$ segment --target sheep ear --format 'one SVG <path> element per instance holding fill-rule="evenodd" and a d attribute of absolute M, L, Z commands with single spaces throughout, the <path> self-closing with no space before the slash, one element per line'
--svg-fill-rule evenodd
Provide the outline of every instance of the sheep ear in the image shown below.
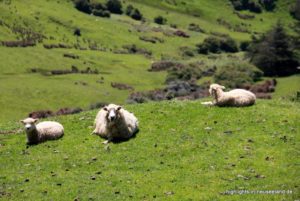
<path fill-rule="evenodd" d="M 117 112 L 118 111 L 123 108 L 120 106 L 118 106 L 117 108 Z"/>
<path fill-rule="evenodd" d="M 104 112 L 105 111 L 108 111 L 108 108 L 107 107 L 103 107 Z"/>
<path fill-rule="evenodd" d="M 24 120 L 20 120 L 20 122 L 24 124 Z"/>
<path fill-rule="evenodd" d="M 34 118 L 34 123 L 35 123 L 40 120 L 37 118 L 35 120 Z"/>

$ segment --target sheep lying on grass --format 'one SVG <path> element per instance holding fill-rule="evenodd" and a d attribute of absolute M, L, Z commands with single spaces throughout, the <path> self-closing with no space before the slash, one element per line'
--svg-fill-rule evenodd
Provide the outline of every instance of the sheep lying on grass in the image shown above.
<path fill-rule="evenodd" d="M 63 136 L 64 132 L 64 129 L 62 125 L 56 122 L 51 121 L 47 121 L 39 123 L 36 126 L 35 124 L 38 120 L 39 119 L 27 118 L 23 120 L 20 121 L 25 125 L 25 129 L 27 136 L 27 144 L 31 145 L 32 144 L 36 144 L 49 140 L 54 140 L 59 138 Z"/>
<path fill-rule="evenodd" d="M 114 139 L 128 139 L 134 135 L 138 130 L 138 121 L 136 117 L 131 113 L 124 109 L 120 106 L 113 104 L 109 104 L 109 105 L 102 108 L 98 113 L 95 120 L 95 129 L 92 133 L 97 134 L 104 138 L 108 139 L 102 143 L 106 144 L 108 143 Z"/>
<path fill-rule="evenodd" d="M 242 89 L 235 89 L 228 92 L 223 92 L 223 89 L 225 89 L 225 87 L 217 84 L 213 84 L 211 85 L 210 86 L 209 91 L 210 95 L 215 99 L 211 102 L 204 102 L 201 104 L 208 105 L 227 106 L 233 106 L 237 107 L 250 106 L 254 104 L 256 100 L 256 96 L 252 92 Z"/>

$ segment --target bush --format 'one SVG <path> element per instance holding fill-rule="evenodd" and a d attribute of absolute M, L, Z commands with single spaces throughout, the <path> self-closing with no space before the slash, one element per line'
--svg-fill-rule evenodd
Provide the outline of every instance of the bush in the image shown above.
<path fill-rule="evenodd" d="M 220 40 L 220 50 L 226 52 L 230 52 L 235 53 L 233 52 L 238 52 L 238 48 L 236 42 L 230 37 L 226 37 Z"/>
<path fill-rule="evenodd" d="M 248 63 L 240 62 L 238 63 L 229 63 L 219 67 L 216 72 L 214 76 L 214 81 L 219 84 L 223 85 L 230 88 L 238 88 L 242 87 L 247 84 L 251 84 L 260 79 L 263 74 L 258 68 L 253 65 L 252 65 Z"/>
<path fill-rule="evenodd" d="M 206 38 L 202 44 L 198 44 L 197 47 L 198 52 L 202 54 L 208 54 L 209 52 L 213 53 L 230 52 L 237 52 L 238 50 L 237 44 L 236 43 L 233 39 L 228 36 L 221 38 L 211 36 L 211 37 Z"/>
<path fill-rule="evenodd" d="M 100 3 L 96 2 L 91 2 L 90 4 L 90 8 L 93 10 L 107 10 L 107 7 L 104 5 Z"/>
<path fill-rule="evenodd" d="M 191 31 L 200 32 L 201 33 L 205 33 L 205 30 L 201 28 L 198 24 L 191 23 L 191 25 L 190 23 L 188 29 Z"/>
<path fill-rule="evenodd" d="M 198 68 L 196 68 L 189 66 L 185 66 L 182 68 L 173 68 L 169 70 L 166 79 L 166 83 L 169 83 L 173 81 L 179 81 L 177 80 L 188 81 L 194 79 L 200 79 L 202 74 L 201 75 L 202 71 Z"/>
<path fill-rule="evenodd" d="M 259 13 L 263 12 L 262 11 L 261 7 L 258 3 L 253 0 L 230 0 L 235 10 L 248 10 L 252 12 Z"/>
<path fill-rule="evenodd" d="M 265 10 L 269 11 L 273 11 L 276 6 L 276 1 L 278 0 L 259 0 L 259 2 L 265 9 Z"/>
<path fill-rule="evenodd" d="M 262 9 L 260 5 L 254 1 L 253 0 L 249 0 L 248 5 L 248 10 L 252 12 L 259 13 L 263 12 L 262 11 Z"/>
<path fill-rule="evenodd" d="M 139 10 L 135 8 L 131 14 L 130 16 L 132 16 L 130 17 L 136 20 L 141 20 L 143 16 L 142 15 Z"/>
<path fill-rule="evenodd" d="M 81 36 L 81 30 L 79 28 L 75 28 L 74 32 L 72 33 L 77 36 Z"/>
<path fill-rule="evenodd" d="M 204 76 L 212 76 L 215 72 L 215 67 L 209 67 L 203 64 L 205 63 L 202 62 L 193 62 L 195 63 L 191 63 L 184 65 L 178 65 L 168 69 L 168 73 L 166 79 L 166 83 L 169 83 L 175 81 L 192 81 L 197 80 Z"/>
<path fill-rule="evenodd" d="M 293 17 L 298 20 L 300 20 L 300 1 L 298 0 L 297 0 L 294 6 L 291 7 L 290 12 Z"/>
<path fill-rule="evenodd" d="M 247 51 L 250 44 L 250 42 L 248 41 L 243 41 L 240 43 L 240 47 L 241 51 Z"/>
<path fill-rule="evenodd" d="M 125 12 L 126 15 L 130 16 L 131 13 L 134 8 L 131 4 L 127 6 Z"/>
<path fill-rule="evenodd" d="M 74 4 L 76 9 L 78 9 L 78 10 L 88 14 L 91 14 L 90 1 L 88 0 L 74 0 Z"/>
<path fill-rule="evenodd" d="M 108 0 L 106 3 L 107 10 L 108 10 L 112 13 L 118 14 L 122 14 L 123 13 L 122 9 L 122 5 L 120 1 L 118 0 Z"/>
<path fill-rule="evenodd" d="M 154 18 L 154 21 L 155 23 L 163 25 L 166 24 L 167 20 L 167 19 L 161 16 L 158 16 Z"/>
<path fill-rule="evenodd" d="M 291 44 L 290 37 L 286 33 L 283 27 L 280 23 L 278 23 L 274 28 L 258 39 L 254 38 L 249 48 L 247 55 L 250 59 L 251 63 L 252 63 L 262 70 L 266 76 L 285 76 L 297 73 L 298 62 L 296 58 L 295 50 L 293 50 L 293 46 Z"/>
<path fill-rule="evenodd" d="M 136 20 L 141 20 L 143 16 L 142 15 L 138 9 L 133 7 L 132 5 L 128 5 L 125 12 L 126 14 L 127 15 Z"/>
<path fill-rule="evenodd" d="M 105 17 L 109 18 L 110 16 L 110 12 L 107 10 L 94 10 L 92 11 L 93 15 L 101 17 Z"/>

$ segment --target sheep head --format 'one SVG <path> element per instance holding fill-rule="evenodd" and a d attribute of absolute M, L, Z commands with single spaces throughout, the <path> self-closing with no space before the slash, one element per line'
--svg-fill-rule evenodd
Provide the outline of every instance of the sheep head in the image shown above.
<path fill-rule="evenodd" d="M 106 117 L 107 121 L 110 122 L 114 122 L 121 118 L 120 109 L 121 111 L 122 107 L 117 105 L 111 104 L 110 105 L 103 107 L 103 110 L 107 112 Z"/>
<path fill-rule="evenodd" d="M 225 89 L 225 87 L 221 85 L 217 84 L 211 84 L 209 90 L 210 95 L 216 99 L 218 98 L 218 92 L 223 91 L 221 90 Z"/>
<path fill-rule="evenodd" d="M 35 129 L 35 127 L 36 129 L 35 124 L 38 120 L 39 119 L 30 118 L 26 118 L 26 119 L 19 121 L 24 124 L 25 128 L 26 131 L 29 132 Z"/>

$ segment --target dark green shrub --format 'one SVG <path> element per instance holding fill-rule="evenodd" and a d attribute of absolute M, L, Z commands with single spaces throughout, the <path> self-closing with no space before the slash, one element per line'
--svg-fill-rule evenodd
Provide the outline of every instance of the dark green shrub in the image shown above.
<path fill-rule="evenodd" d="M 230 37 L 224 37 L 226 38 L 222 38 L 220 41 L 220 51 L 228 52 L 235 53 L 233 52 L 238 52 L 238 48 L 236 42 Z"/>
<path fill-rule="evenodd" d="M 77 36 L 81 36 L 81 30 L 79 28 L 75 28 L 74 32 L 72 33 Z"/>
<path fill-rule="evenodd" d="M 93 15 L 101 17 L 105 17 L 109 18 L 110 16 L 110 12 L 107 10 L 94 10 L 92 11 Z"/>
<path fill-rule="evenodd" d="M 143 17 L 139 10 L 138 9 L 133 7 L 132 5 L 128 5 L 126 8 L 126 12 L 125 10 L 126 15 L 127 15 L 136 20 L 141 20 Z"/>
<path fill-rule="evenodd" d="M 265 10 L 269 11 L 273 11 L 274 10 L 276 6 L 276 1 L 278 0 L 259 0 L 259 2 L 265 9 Z"/>
<path fill-rule="evenodd" d="M 93 10 L 107 10 L 107 8 L 104 4 L 96 2 L 91 2 L 90 4 L 90 8 Z"/>
<path fill-rule="evenodd" d="M 254 1 L 253 0 L 249 0 L 248 5 L 249 6 L 247 6 L 249 11 L 257 13 L 261 13 L 262 11 L 262 9 L 260 5 Z"/>
<path fill-rule="evenodd" d="M 248 41 L 242 41 L 240 44 L 240 50 L 243 51 L 247 51 L 250 44 L 250 42 Z"/>
<path fill-rule="evenodd" d="M 135 8 L 132 13 L 131 16 L 133 19 L 137 20 L 141 20 L 143 16 L 142 15 L 139 10 Z"/>
<path fill-rule="evenodd" d="M 130 16 L 134 8 L 131 4 L 127 6 L 125 12 L 126 15 Z"/>
<path fill-rule="evenodd" d="M 161 16 L 158 16 L 154 18 L 154 21 L 155 23 L 163 25 L 166 24 L 167 20 L 167 19 Z"/>
<path fill-rule="evenodd" d="M 300 0 L 298 0 L 294 3 L 296 4 L 292 6 L 290 10 L 291 15 L 295 18 L 295 19 L 300 20 Z"/>
<path fill-rule="evenodd" d="M 198 44 L 197 47 L 198 53 L 204 54 L 208 54 L 209 52 L 213 53 L 230 52 L 237 52 L 238 50 L 238 48 L 236 42 L 231 38 L 229 36 L 221 38 L 211 36 L 207 38 L 206 38 L 202 44 Z"/>
<path fill-rule="evenodd" d="M 285 76 L 297 73 L 297 67 L 299 64 L 296 58 L 295 53 L 291 44 L 290 38 L 285 31 L 283 27 L 280 23 L 278 23 L 273 29 L 269 31 L 264 35 L 257 39 L 254 38 L 249 48 L 247 55 L 250 59 L 251 63 L 252 63 L 262 70 L 266 76 Z"/>
<path fill-rule="evenodd" d="M 230 0 L 235 10 L 248 10 L 252 12 L 259 13 L 263 12 L 262 11 L 261 7 L 256 1 L 252 0 Z"/>
<path fill-rule="evenodd" d="M 247 84 L 251 84 L 260 79 L 263 74 L 257 67 L 248 63 L 242 62 L 232 62 L 234 63 L 229 63 L 222 66 L 219 66 L 215 74 L 214 75 L 214 81 L 219 84 L 223 85 L 230 88 L 238 88 L 243 86 Z"/>
<path fill-rule="evenodd" d="M 107 10 L 108 10 L 112 13 L 118 14 L 122 14 L 123 13 L 122 9 L 122 5 L 120 1 L 118 0 L 108 0 L 106 3 Z"/>
<path fill-rule="evenodd" d="M 88 14 L 91 14 L 90 1 L 88 0 L 74 0 L 74 4 L 76 9 L 78 9 L 78 10 Z"/>
<path fill-rule="evenodd" d="M 202 74 L 202 72 L 199 68 L 195 68 L 190 66 L 185 66 L 181 68 L 173 68 L 169 70 L 166 78 L 166 83 L 168 83 L 172 81 L 182 80 L 183 81 L 188 81 L 194 79 L 200 79 Z"/>
<path fill-rule="evenodd" d="M 201 33 L 205 33 L 205 30 L 201 28 L 198 24 L 191 23 L 191 25 L 190 23 L 188 29 L 191 31 L 200 32 Z"/>

